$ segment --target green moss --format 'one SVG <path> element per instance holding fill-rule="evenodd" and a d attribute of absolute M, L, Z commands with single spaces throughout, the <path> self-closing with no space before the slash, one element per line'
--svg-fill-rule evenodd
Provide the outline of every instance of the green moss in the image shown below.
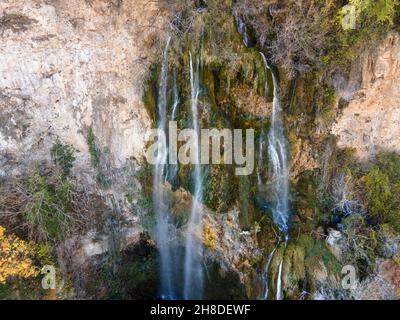
<path fill-rule="evenodd" d="M 317 104 L 318 112 L 317 110 L 316 120 L 319 124 L 326 127 L 330 125 L 334 120 L 336 116 L 336 96 L 335 89 L 331 86 L 326 87 L 328 88 L 323 87 L 321 88 L 322 94 L 320 100 Z"/>
<path fill-rule="evenodd" d="M 325 202 L 326 198 L 321 196 L 319 189 L 318 178 L 318 170 L 306 170 L 300 174 L 297 183 L 294 187 L 293 191 L 294 197 L 294 202 L 295 211 L 302 222 L 293 225 L 293 234 L 306 233 L 316 229 L 320 224 L 324 222 Z"/>
<path fill-rule="evenodd" d="M 307 267 L 312 268 L 318 265 L 319 262 L 322 261 L 329 272 L 336 274 L 340 273 L 341 269 L 341 265 L 335 257 L 329 250 L 326 245 L 324 241 L 316 241 L 314 245 L 311 250 L 307 252 L 305 263 Z"/>
<path fill-rule="evenodd" d="M 157 98 L 158 94 L 158 81 L 160 70 L 159 66 L 156 67 L 152 69 L 151 75 L 148 81 L 143 94 L 143 98 L 142 99 L 145 107 L 150 117 L 153 121 L 153 123 L 156 123 Z"/>
<path fill-rule="evenodd" d="M 237 178 L 234 174 L 234 169 L 232 165 L 211 165 L 208 167 L 209 171 L 205 178 L 204 195 L 203 202 L 210 208 L 216 212 L 226 212 L 230 210 L 236 203 L 235 199 L 238 197 L 238 182 Z"/>

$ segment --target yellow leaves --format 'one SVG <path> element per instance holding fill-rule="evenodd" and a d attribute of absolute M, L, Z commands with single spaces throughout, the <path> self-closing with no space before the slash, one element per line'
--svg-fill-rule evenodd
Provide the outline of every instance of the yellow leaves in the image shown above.
<path fill-rule="evenodd" d="M 203 241 L 204 245 L 210 249 L 212 250 L 216 248 L 217 244 L 217 236 L 216 231 L 209 222 L 205 220 L 204 222 Z"/>
<path fill-rule="evenodd" d="M 32 250 L 32 246 L 28 243 L 20 239 L 14 235 L 6 235 L 5 229 L 0 225 L 0 284 L 4 284 L 9 277 L 21 277 L 25 278 L 34 277 L 38 275 L 39 270 L 34 266 L 30 257 Z"/>

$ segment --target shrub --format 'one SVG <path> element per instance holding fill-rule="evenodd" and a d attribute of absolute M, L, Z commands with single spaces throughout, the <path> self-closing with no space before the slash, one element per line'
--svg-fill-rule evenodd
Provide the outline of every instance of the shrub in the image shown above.
<path fill-rule="evenodd" d="M 396 12 L 396 8 L 399 4 L 398 0 L 349 0 L 349 5 L 354 6 L 356 14 L 358 18 L 362 18 L 364 16 L 373 20 L 381 24 L 387 24 L 392 25 L 394 17 Z"/>
<path fill-rule="evenodd" d="M 211 250 L 215 250 L 217 243 L 218 238 L 217 237 L 216 231 L 211 224 L 207 221 L 204 222 L 203 231 L 203 243 L 207 248 Z"/>
<path fill-rule="evenodd" d="M 109 189 L 111 187 L 112 183 L 112 182 L 111 178 L 107 177 L 104 173 L 100 172 L 96 175 L 96 181 L 99 186 L 104 189 Z"/>
<path fill-rule="evenodd" d="M 77 188 L 72 181 L 55 171 L 49 170 L 45 173 L 36 169 L 24 178 L 16 178 L 5 181 L 0 187 L 0 224 L 15 231 L 20 237 L 25 238 L 39 242 L 54 242 L 62 239 L 73 231 L 87 230 L 91 225 L 90 215 L 96 212 L 93 208 L 96 207 L 96 203 L 90 200 L 86 191 Z"/>
<path fill-rule="evenodd" d="M 94 135 L 92 127 L 90 127 L 87 134 L 87 139 L 86 139 L 89 150 L 89 153 L 91 158 L 91 162 L 92 166 L 96 168 L 99 166 L 100 162 L 100 151 L 95 142 L 95 135 Z"/>
<path fill-rule="evenodd" d="M 50 151 L 51 153 L 52 158 L 55 164 L 61 169 L 64 176 L 68 176 L 75 160 L 74 153 L 74 151 L 71 146 L 62 144 L 62 142 L 57 138 L 52 147 Z"/>
<path fill-rule="evenodd" d="M 14 235 L 6 235 L 6 231 L 4 227 L 0 226 L 0 285 L 4 284 L 8 278 L 13 277 L 31 278 L 38 275 L 38 269 L 33 264 L 31 257 L 32 248 L 30 244 L 20 239 Z"/>
<path fill-rule="evenodd" d="M 386 216 L 390 213 L 391 209 L 391 200 L 393 196 L 391 192 L 389 177 L 383 172 L 376 168 L 370 171 L 367 175 L 362 178 L 368 201 L 368 211 L 371 216 L 379 218 L 380 220 L 384 220 Z"/>
<path fill-rule="evenodd" d="M 331 34 L 335 27 L 335 4 L 331 1 L 288 1 L 283 4 L 276 1 L 239 0 L 235 6 L 235 14 L 243 17 L 247 24 L 250 25 L 255 32 L 258 40 L 259 47 L 267 52 L 274 64 L 282 66 L 285 70 L 290 78 L 294 77 L 298 74 L 303 74 L 314 69 L 319 66 L 323 55 L 332 42 Z"/>
<path fill-rule="evenodd" d="M 40 239 L 51 240 L 61 239 L 69 227 L 68 224 L 68 213 L 71 207 L 71 202 L 73 195 L 73 188 L 70 182 L 59 177 L 54 185 L 49 185 L 47 182 L 45 177 L 41 175 L 39 171 L 35 171 L 28 179 L 28 189 L 31 193 L 32 199 L 24 209 L 25 219 L 32 228 L 31 232 L 35 232 Z"/>
<path fill-rule="evenodd" d="M 365 275 L 373 271 L 375 265 L 376 255 L 376 250 L 378 246 L 378 241 L 376 233 L 374 229 L 366 223 L 365 219 L 362 215 L 356 214 L 346 218 L 343 222 L 342 229 L 343 235 L 344 233 L 345 247 L 343 261 L 346 263 L 357 265 L 361 275 Z"/>
<path fill-rule="evenodd" d="M 382 153 L 377 156 L 375 163 L 369 171 L 360 179 L 362 192 L 365 196 L 365 201 L 369 216 L 377 220 L 378 223 L 389 223 L 396 231 L 400 232 L 400 200 L 398 196 L 400 192 L 400 156 L 394 153 Z"/>

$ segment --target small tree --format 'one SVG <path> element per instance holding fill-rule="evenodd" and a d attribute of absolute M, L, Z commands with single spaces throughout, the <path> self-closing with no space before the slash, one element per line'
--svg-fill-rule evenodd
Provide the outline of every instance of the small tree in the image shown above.
<path fill-rule="evenodd" d="M 64 177 L 69 175 L 70 171 L 71 170 L 73 166 L 73 165 L 74 160 L 75 162 L 74 151 L 71 146 L 67 145 L 65 145 L 57 138 L 53 145 L 51 149 L 51 155 L 54 162 L 62 171 Z"/>
<path fill-rule="evenodd" d="M 398 0 L 349 0 L 349 5 L 354 6 L 357 17 L 365 16 L 372 19 L 377 21 L 379 23 L 384 24 L 388 24 L 393 25 L 393 19 L 395 14 L 396 8 L 399 4 Z"/>

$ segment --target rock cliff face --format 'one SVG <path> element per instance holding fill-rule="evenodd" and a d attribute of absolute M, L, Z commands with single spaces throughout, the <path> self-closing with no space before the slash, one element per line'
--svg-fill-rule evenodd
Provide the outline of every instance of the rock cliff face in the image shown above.
<path fill-rule="evenodd" d="M 0 8 L 0 180 L 20 174 L 35 163 L 50 159 L 50 150 L 56 138 L 73 147 L 76 156 L 71 179 L 98 196 L 99 225 L 88 232 L 71 236 L 56 247 L 60 268 L 74 273 L 73 278 L 78 297 L 114 297 L 103 292 L 98 283 L 114 280 L 116 274 L 124 274 L 116 283 L 108 283 L 110 293 L 114 285 L 135 290 L 123 294 L 122 298 L 137 298 L 142 287 L 151 288 L 139 298 L 153 298 L 157 296 L 157 250 L 150 231 L 155 222 L 152 206 L 152 172 L 143 162 L 148 129 L 153 126 L 151 118 L 156 106 L 158 90 L 157 68 L 168 36 L 170 12 L 161 6 L 164 1 L 129 0 L 1 0 Z M 271 279 L 277 279 L 280 260 L 284 260 L 282 284 L 288 298 L 305 298 L 307 286 L 320 293 L 320 298 L 330 296 L 317 286 L 318 282 L 339 284 L 339 261 L 343 252 L 336 242 L 342 236 L 339 231 L 318 228 L 316 195 L 318 189 L 311 184 L 318 169 L 330 166 L 331 138 L 326 146 L 326 156 L 317 148 L 326 142 L 321 137 L 326 133 L 336 135 L 338 148 L 355 148 L 361 161 L 368 159 L 380 151 L 400 151 L 400 35 L 392 33 L 373 50 L 366 52 L 355 62 L 348 78 L 336 75 L 332 81 L 335 89 L 332 118 L 325 122 L 317 120 L 313 125 L 311 108 L 315 101 L 297 93 L 298 100 L 306 105 L 299 114 L 286 115 L 294 125 L 287 133 L 291 144 L 291 182 L 304 192 L 297 196 L 293 225 L 305 225 L 285 250 L 281 244 L 271 262 Z M 263 292 L 262 271 L 265 261 L 279 236 L 265 212 L 255 205 L 256 179 L 238 179 L 223 168 L 215 167 L 208 184 L 208 202 L 204 207 L 203 243 L 206 249 L 204 256 L 211 275 L 206 284 L 207 295 L 212 298 L 259 298 Z M 267 89 L 260 90 L 257 76 L 265 65 L 248 60 L 260 55 L 243 48 L 227 48 L 229 59 L 216 63 L 212 58 L 220 53 L 219 47 L 210 42 L 208 50 L 202 49 L 213 63 L 203 74 L 202 92 L 210 101 L 203 97 L 201 103 L 204 121 L 209 127 L 232 126 L 257 127 L 258 132 L 268 123 L 272 108 Z M 186 218 L 191 206 L 189 168 L 182 165 L 177 177 L 182 181 L 178 188 L 168 185 L 168 194 L 179 237 L 186 231 Z M 388 258 L 377 263 L 376 277 L 363 282 L 357 297 L 369 298 L 376 289 L 378 276 L 390 284 L 391 290 L 384 289 L 376 297 L 392 297 L 399 286 L 399 268 Z M 179 87 L 180 108 L 191 104 L 184 100 L 188 90 L 188 69 L 178 69 L 178 86 L 186 81 L 186 86 Z M 87 138 L 91 129 L 103 163 L 94 169 Z M 230 58 L 237 63 L 240 69 L 229 94 L 230 78 L 226 64 Z M 235 42 L 236 30 L 233 24 L 228 24 L 227 33 L 213 35 L 221 42 Z M 106 186 L 94 183 L 94 179 L 110 177 L 113 183 Z M 196 14 L 203 12 L 206 1 L 197 1 Z M 121 255 L 118 269 L 113 255 L 116 250 Z M 184 111 L 179 120 L 184 124 L 188 116 Z M 272 283 L 270 289 L 277 290 L 277 283 Z M 149 87 L 150 103 L 146 100 Z M 228 37 L 232 29 L 235 37 Z M 235 198 L 238 189 L 242 194 Z M 206 23 L 199 18 L 198 24 Z M 183 248 L 183 241 L 177 245 Z"/>
<path fill-rule="evenodd" d="M 39 1 L 6 0 L 0 2 L 0 32 L 2 40 L 0 47 L 0 120 L 0 160 L 3 175 L 11 173 L 19 167 L 15 164 L 23 164 L 46 157 L 56 135 L 65 143 L 71 144 L 77 151 L 77 162 L 81 168 L 89 165 L 86 139 L 87 129 L 92 126 L 100 148 L 109 150 L 114 165 L 119 167 L 129 158 L 141 159 L 145 142 L 144 136 L 150 122 L 141 100 L 143 82 L 148 75 L 148 67 L 157 59 L 158 49 L 156 40 L 163 37 L 162 29 L 167 19 L 153 2 L 142 0 L 135 1 L 107 0 Z"/>
<path fill-rule="evenodd" d="M 380 151 L 400 151 L 400 37 L 396 32 L 388 36 L 377 48 L 364 54 L 354 66 L 356 71 L 352 72 L 347 85 L 337 85 L 338 93 L 350 103 L 345 107 L 332 128 L 332 133 L 339 137 L 338 144 L 340 148 L 348 147 L 355 148 L 360 159 L 366 159 Z"/>

